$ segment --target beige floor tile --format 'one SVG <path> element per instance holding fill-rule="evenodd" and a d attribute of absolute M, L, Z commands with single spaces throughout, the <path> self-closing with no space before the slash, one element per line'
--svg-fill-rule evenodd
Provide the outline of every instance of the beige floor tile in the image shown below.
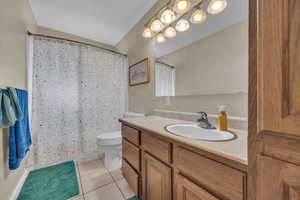
<path fill-rule="evenodd" d="M 121 168 L 116 168 L 114 169 L 109 169 L 109 171 L 115 181 L 116 181 L 120 180 L 124 178 L 122 174 Z"/>
<path fill-rule="evenodd" d="M 115 183 L 114 183 L 107 185 L 100 188 L 96 190 L 85 195 L 85 200 L 124 200 L 124 199 L 121 193 Z"/>
<path fill-rule="evenodd" d="M 107 169 L 103 168 L 96 170 L 95 172 L 82 177 L 82 184 L 83 192 L 86 193 L 87 193 L 105 185 L 109 184 L 113 182 L 114 182 L 112 178 Z"/>
<path fill-rule="evenodd" d="M 126 199 L 130 198 L 134 196 L 135 196 L 134 192 L 133 192 L 125 179 L 124 178 L 116 182 L 118 186 L 125 198 Z"/>
<path fill-rule="evenodd" d="M 104 168 L 104 166 L 103 162 L 99 159 L 94 159 L 92 160 L 84 160 L 78 161 L 78 166 L 79 172 L 81 177 L 83 177 L 87 175 L 92 174 L 99 170 L 100 169 Z"/>

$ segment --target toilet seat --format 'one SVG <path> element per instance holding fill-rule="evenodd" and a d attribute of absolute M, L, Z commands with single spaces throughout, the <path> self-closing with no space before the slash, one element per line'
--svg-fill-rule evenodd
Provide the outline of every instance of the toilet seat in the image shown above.
<path fill-rule="evenodd" d="M 97 139 L 99 143 L 99 145 L 107 146 L 112 145 L 118 145 L 122 143 L 122 140 L 121 131 L 115 131 L 117 132 L 113 132 L 101 134 L 97 136 Z"/>

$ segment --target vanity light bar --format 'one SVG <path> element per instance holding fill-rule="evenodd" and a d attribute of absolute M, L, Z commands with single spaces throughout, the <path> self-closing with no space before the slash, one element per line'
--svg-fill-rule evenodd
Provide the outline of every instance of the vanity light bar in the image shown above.
<path fill-rule="evenodd" d="M 170 27 L 177 27 L 176 29 L 179 31 L 185 31 L 189 29 L 190 23 L 195 24 L 201 23 L 206 20 L 207 16 L 205 11 L 200 8 L 205 2 L 210 0 L 195 0 L 191 3 L 192 0 L 170 0 L 166 5 L 155 14 L 155 17 L 153 17 L 145 24 L 145 28 L 143 32 L 143 38 L 153 38 L 158 35 L 163 36 L 160 34 L 167 35 L 166 31 L 170 30 Z M 227 6 L 227 0 L 211 0 L 208 4 L 207 12 L 210 14 L 217 14 L 222 12 Z M 183 6 L 189 6 L 183 13 L 178 13 L 174 8 L 176 5 L 176 3 L 182 3 L 182 7 Z M 163 23 L 160 18 L 165 11 L 171 16 L 169 16 L 170 23 Z M 191 18 L 188 20 L 182 19 L 189 14 L 192 13 Z M 161 43 L 161 37 L 160 40 L 155 39 Z M 172 13 L 176 14 L 174 19 L 174 17 Z M 174 36 L 175 38 L 176 34 L 175 32 Z M 186 5 L 184 2 L 187 1 Z M 176 26 L 173 25 L 176 24 Z"/>

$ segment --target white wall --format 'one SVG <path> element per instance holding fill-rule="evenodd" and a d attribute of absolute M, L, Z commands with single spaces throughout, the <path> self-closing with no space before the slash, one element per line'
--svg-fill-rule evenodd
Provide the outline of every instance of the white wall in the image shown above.
<path fill-rule="evenodd" d="M 26 89 L 26 40 L 27 30 L 34 31 L 36 23 L 31 10 L 28 0 L 0 0 L 0 77 L 0 85 L 16 87 L 17 88 Z M 0 129 L 0 200 L 8 200 L 12 194 L 15 188 L 25 171 L 24 163 L 23 161 L 19 169 L 13 171 L 9 171 L 8 166 L 8 133 L 7 129 Z"/>

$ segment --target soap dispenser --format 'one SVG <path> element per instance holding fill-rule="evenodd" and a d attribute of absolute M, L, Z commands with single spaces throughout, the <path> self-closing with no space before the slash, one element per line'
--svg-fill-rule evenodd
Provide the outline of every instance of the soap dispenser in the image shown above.
<path fill-rule="evenodd" d="M 227 118 L 226 107 L 225 105 L 220 105 L 219 108 L 219 113 L 220 113 L 218 117 L 219 123 L 219 127 L 218 127 L 220 131 L 227 131 L 228 127 L 227 123 L 228 124 Z"/>

